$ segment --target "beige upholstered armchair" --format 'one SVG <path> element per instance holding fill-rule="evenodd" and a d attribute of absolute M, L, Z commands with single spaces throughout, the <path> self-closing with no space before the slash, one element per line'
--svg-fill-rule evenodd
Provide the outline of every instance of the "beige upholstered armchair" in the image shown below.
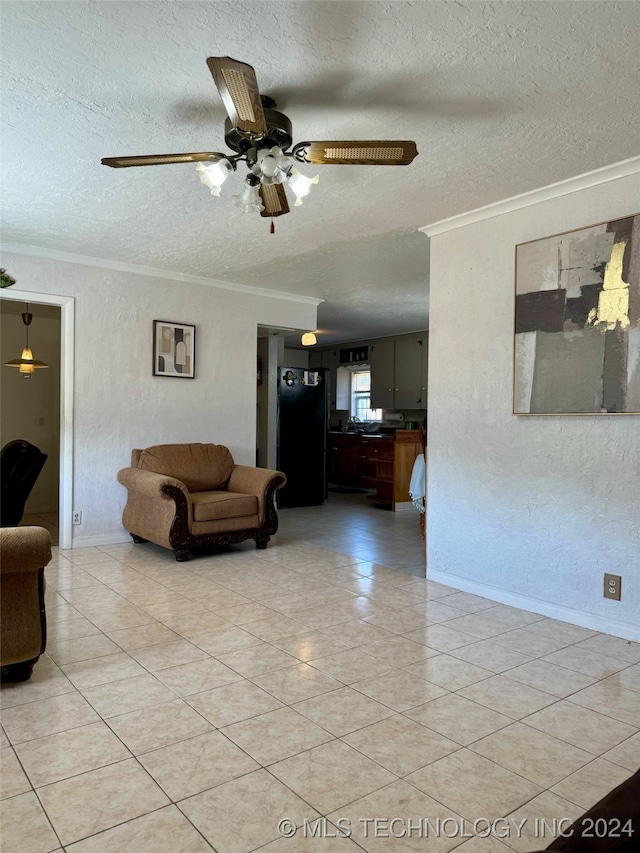
<path fill-rule="evenodd" d="M 1 574 L 0 659 L 3 681 L 24 681 L 30 678 L 33 666 L 46 648 L 46 621 L 44 595 L 44 568 L 52 558 L 50 533 L 42 527 L 21 526 L 0 528 L 0 570 Z"/>
<path fill-rule="evenodd" d="M 263 549 L 278 528 L 278 519 L 274 504 L 274 493 L 287 482 L 283 472 L 254 467 L 236 465 L 228 448 L 222 445 L 191 443 L 159 445 L 132 451 L 131 467 L 119 470 L 118 481 L 128 489 L 128 499 L 123 512 L 123 524 L 136 543 L 150 541 L 173 550 L 178 561 L 187 561 L 191 549 L 203 546 L 223 546 L 253 538 L 258 548 Z"/>

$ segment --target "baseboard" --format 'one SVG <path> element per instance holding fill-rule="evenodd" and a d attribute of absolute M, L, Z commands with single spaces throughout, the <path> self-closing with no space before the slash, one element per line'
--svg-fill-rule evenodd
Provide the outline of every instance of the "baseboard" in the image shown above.
<path fill-rule="evenodd" d="M 413 510 L 416 512 L 418 512 L 411 501 L 405 502 L 396 502 L 395 507 L 395 512 L 401 511 L 401 512 Z"/>
<path fill-rule="evenodd" d="M 504 604 L 607 634 L 633 641 L 640 642 L 640 627 L 634 626 L 626 622 L 621 622 L 594 614 L 574 609 L 511 592 L 486 584 L 438 570 L 432 570 L 427 567 L 427 579 Z"/>
<path fill-rule="evenodd" d="M 131 536 L 126 532 L 107 535 L 87 536 L 73 537 L 72 544 L 72 549 L 79 548 L 100 546 L 125 543 L 131 543 Z"/>

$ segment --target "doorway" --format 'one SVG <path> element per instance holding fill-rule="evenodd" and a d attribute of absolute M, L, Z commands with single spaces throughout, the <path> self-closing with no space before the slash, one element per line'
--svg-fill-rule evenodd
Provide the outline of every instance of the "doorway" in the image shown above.
<path fill-rule="evenodd" d="M 72 547 L 73 445 L 73 363 L 74 341 L 74 298 L 27 291 L 12 288 L 3 290 L 0 300 L 2 331 L 3 380 L 2 385 L 2 446 L 15 438 L 23 438 L 40 447 L 49 457 L 27 503 L 25 516 L 50 530 L 53 539 L 58 532 L 58 543 L 64 550 Z M 50 364 L 49 370 L 39 370 L 35 374 L 50 374 L 46 380 L 38 375 L 27 380 L 18 375 L 11 377 L 3 362 L 19 357 L 24 341 L 24 325 L 20 316 L 25 309 L 25 303 L 29 303 L 29 311 L 34 315 L 30 331 L 30 342 L 36 358 Z M 14 352 L 17 343 L 20 351 Z"/>

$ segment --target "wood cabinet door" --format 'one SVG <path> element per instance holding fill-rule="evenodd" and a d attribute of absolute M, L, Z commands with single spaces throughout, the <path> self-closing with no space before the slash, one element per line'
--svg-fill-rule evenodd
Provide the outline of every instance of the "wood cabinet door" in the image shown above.
<path fill-rule="evenodd" d="M 377 450 L 379 439 L 369 439 L 361 437 L 358 444 L 354 449 L 355 475 L 356 485 L 363 487 L 367 487 L 371 485 L 371 480 L 376 477 L 377 469 Z"/>
<path fill-rule="evenodd" d="M 333 411 L 337 408 L 337 377 L 338 355 L 337 351 L 332 351 L 329 350 L 320 352 L 321 360 L 321 366 L 327 369 L 328 391 L 329 409 Z"/>
<path fill-rule="evenodd" d="M 399 409 L 414 409 L 423 407 L 422 396 L 422 339 L 415 338 L 395 342 L 394 399 L 394 406 Z"/>
<path fill-rule="evenodd" d="M 372 345 L 369 350 L 371 371 L 371 408 L 394 408 L 394 378 L 395 346 L 394 342 L 380 342 Z"/>
<path fill-rule="evenodd" d="M 322 360 L 322 352 L 315 350 L 310 350 L 309 353 L 309 369 L 314 370 L 323 367 Z"/>
<path fill-rule="evenodd" d="M 343 444 L 339 441 L 333 441 L 330 436 L 328 449 L 327 470 L 327 478 L 329 482 L 339 485 L 350 486 L 355 485 L 356 480 L 355 469 L 355 455 L 353 446 Z"/>

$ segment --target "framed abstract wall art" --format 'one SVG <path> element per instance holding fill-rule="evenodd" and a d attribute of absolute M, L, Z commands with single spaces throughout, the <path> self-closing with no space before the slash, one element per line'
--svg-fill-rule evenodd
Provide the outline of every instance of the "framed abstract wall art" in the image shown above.
<path fill-rule="evenodd" d="M 586 414 L 640 414 L 640 213 L 626 217 L 516 245 L 513 411 L 517 415 Z"/>
<path fill-rule="evenodd" d="M 153 323 L 153 376 L 187 378 L 192 379 L 195 375 L 195 325 L 156 320 Z"/>

